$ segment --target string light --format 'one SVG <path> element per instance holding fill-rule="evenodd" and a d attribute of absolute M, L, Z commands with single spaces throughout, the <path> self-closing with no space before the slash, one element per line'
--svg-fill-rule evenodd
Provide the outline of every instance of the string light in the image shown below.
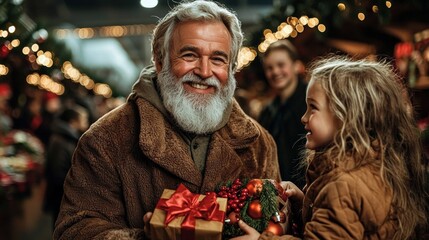
<path fill-rule="evenodd" d="M 14 25 L 10 25 L 12 26 L 9 26 L 8 31 L 10 33 L 14 33 L 16 31 L 16 27 Z"/>
<path fill-rule="evenodd" d="M 5 75 L 7 75 L 9 71 L 9 68 L 6 66 L 2 64 L 0 64 L 0 76 Z"/>
<path fill-rule="evenodd" d="M 39 49 L 39 45 L 36 43 L 35 43 L 31 46 L 31 50 L 34 52 L 37 52 Z"/>
<path fill-rule="evenodd" d="M 27 46 L 22 49 L 22 52 L 24 55 L 28 55 L 30 52 L 30 48 Z"/>
<path fill-rule="evenodd" d="M 392 7 L 392 3 L 390 1 L 386 1 L 386 6 L 387 8 L 391 8 Z"/>
<path fill-rule="evenodd" d="M 346 5 L 343 3 L 339 3 L 337 6 L 340 11 L 345 11 L 346 9 Z"/>
<path fill-rule="evenodd" d="M 60 39 L 66 38 L 69 34 L 73 34 L 78 37 L 82 39 L 88 39 L 98 37 L 114 37 L 137 36 L 151 33 L 154 28 L 155 28 L 155 24 L 137 24 L 133 25 L 121 25 L 107 26 L 88 28 L 61 29 L 55 29 L 54 32 L 56 36 Z"/>
<path fill-rule="evenodd" d="M 31 85 L 37 86 L 47 91 L 60 95 L 64 94 L 65 89 L 63 85 L 55 81 L 47 75 L 44 74 L 40 75 L 37 73 L 33 73 L 26 76 L 26 82 Z"/>
<path fill-rule="evenodd" d="M 256 58 L 257 54 L 257 53 L 255 50 L 248 47 L 242 47 L 239 52 L 238 57 L 238 70 L 240 70 L 246 66 Z"/>
<path fill-rule="evenodd" d="M 108 98 L 112 96 L 112 91 L 109 85 L 107 84 L 96 83 L 88 76 L 84 74 L 83 74 L 68 61 L 67 61 L 63 63 L 61 70 L 65 77 L 66 78 L 71 80 L 74 82 L 78 83 L 83 86 L 87 89 L 89 90 L 93 90 L 95 94 L 104 96 L 104 97 Z"/>
<path fill-rule="evenodd" d="M 11 41 L 11 46 L 15 48 L 19 46 L 20 44 L 20 40 L 19 39 L 15 39 Z"/>
<path fill-rule="evenodd" d="M 0 30 L 1 36 L 1 37 L 6 38 L 9 34 L 9 32 L 8 31 Z"/>

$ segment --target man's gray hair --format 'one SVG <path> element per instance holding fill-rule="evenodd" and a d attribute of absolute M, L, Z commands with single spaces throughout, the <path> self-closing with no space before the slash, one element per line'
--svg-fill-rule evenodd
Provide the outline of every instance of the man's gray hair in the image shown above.
<path fill-rule="evenodd" d="M 162 19 L 158 23 L 154 30 L 152 46 L 153 61 L 159 63 L 164 66 L 166 65 L 164 61 L 168 61 L 170 45 L 173 32 L 177 24 L 181 22 L 194 21 L 218 21 L 223 23 L 228 30 L 232 38 L 232 43 L 230 65 L 231 72 L 235 72 L 237 68 L 237 60 L 239 51 L 243 41 L 243 34 L 241 28 L 241 23 L 236 16 L 234 12 L 219 4 L 211 1 L 198 0 L 196 1 L 187 1 L 180 4 L 175 7 Z"/>

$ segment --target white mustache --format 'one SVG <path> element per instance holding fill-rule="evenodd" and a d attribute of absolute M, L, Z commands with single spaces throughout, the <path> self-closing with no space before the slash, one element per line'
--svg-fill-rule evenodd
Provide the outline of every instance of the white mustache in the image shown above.
<path fill-rule="evenodd" d="M 212 87 L 215 87 L 217 90 L 221 88 L 221 85 L 218 79 L 214 77 L 206 78 L 208 79 L 203 79 L 194 74 L 186 74 L 182 79 L 182 83 L 191 83 L 205 85 Z"/>

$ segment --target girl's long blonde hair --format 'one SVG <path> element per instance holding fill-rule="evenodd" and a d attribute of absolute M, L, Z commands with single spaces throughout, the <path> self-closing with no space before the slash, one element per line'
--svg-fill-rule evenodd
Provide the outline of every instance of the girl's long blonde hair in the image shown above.
<path fill-rule="evenodd" d="M 424 168 L 421 161 L 422 151 L 419 132 L 414 119 L 410 102 L 401 85 L 398 77 L 387 62 L 378 62 L 366 60 L 354 60 L 345 56 L 328 56 L 314 62 L 311 66 L 309 74 L 310 80 L 320 83 L 328 97 L 330 106 L 335 115 L 340 119 L 342 123 L 332 145 L 326 150 L 327 158 L 338 163 L 349 157 L 353 158 L 356 162 L 355 168 L 365 164 L 374 164 L 380 167 L 381 178 L 393 189 L 393 207 L 397 213 L 400 231 L 396 234 L 395 239 L 404 239 L 409 238 L 415 233 L 416 227 L 426 223 L 425 208 Z M 314 155 L 314 151 L 307 151 L 307 157 Z M 374 159 L 374 154 L 379 157 Z"/>

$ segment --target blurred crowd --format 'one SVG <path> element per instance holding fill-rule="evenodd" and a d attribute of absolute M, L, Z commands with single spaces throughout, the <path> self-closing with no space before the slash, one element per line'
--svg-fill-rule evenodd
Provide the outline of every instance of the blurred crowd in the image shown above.
<path fill-rule="evenodd" d="M 14 224 L 14 218 L 22 218 L 26 214 L 23 205 L 25 201 L 34 201 L 30 198 L 40 198 L 33 208 L 39 208 L 39 214 L 43 213 L 52 216 L 50 220 L 55 221 L 62 195 L 62 187 L 65 176 L 70 167 L 72 154 L 81 135 L 96 120 L 125 101 L 124 98 L 106 98 L 91 94 L 84 88 L 80 86 L 74 87 L 71 93 L 60 96 L 29 85 L 22 91 L 15 93 L 12 86 L 7 83 L 0 83 L 0 220 L 1 224 L 0 231 L 5 239 L 13 239 L 17 236 L 12 232 L 17 230 Z"/>

